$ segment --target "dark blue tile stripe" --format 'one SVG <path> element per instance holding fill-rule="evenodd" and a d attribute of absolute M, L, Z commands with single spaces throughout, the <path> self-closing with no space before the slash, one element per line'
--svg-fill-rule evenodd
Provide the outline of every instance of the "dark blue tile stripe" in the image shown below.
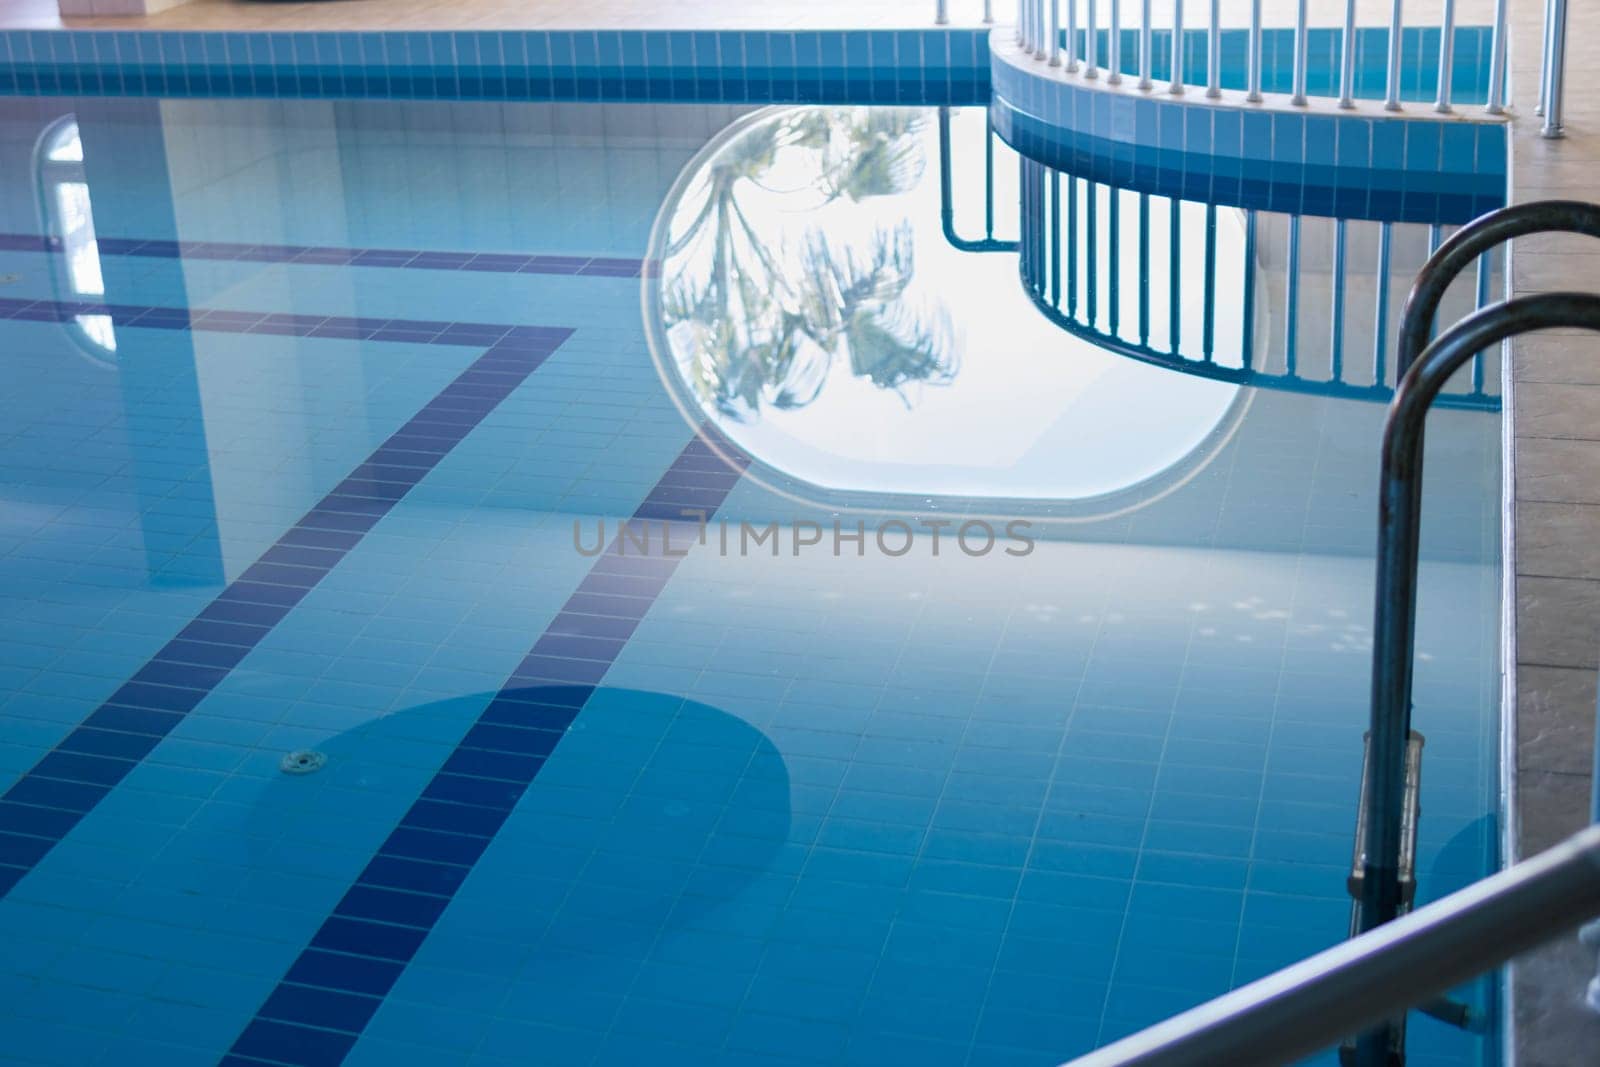
<path fill-rule="evenodd" d="M 336 339 L 439 344 L 481 348 L 536 349 L 548 345 L 552 336 L 564 337 L 569 331 L 552 328 L 485 323 L 278 314 L 220 309 L 155 307 L 134 305 L 0 298 L 0 320 L 67 322 L 84 315 L 108 315 L 117 326 L 214 332 L 268 334 Z"/>
<path fill-rule="evenodd" d="M 96 242 L 99 254 L 156 258 L 371 267 L 598 277 L 637 278 L 652 269 L 654 261 L 632 258 L 488 253 L 185 241 L 102 237 Z M 60 253 L 64 244 L 58 237 L 0 232 L 0 251 Z"/>
<path fill-rule="evenodd" d="M 91 715 L 0 796 L 0 898 L 4 896 L 178 724 L 365 535 L 386 514 L 491 411 L 533 372 L 572 333 L 568 329 L 521 327 L 502 337 L 384 442 Z M 393 904 L 393 915 L 420 917 Z"/>
<path fill-rule="evenodd" d="M 550 756 L 676 568 L 681 557 L 660 555 L 660 521 L 683 520 L 686 509 L 714 515 L 747 466 L 749 461 L 703 426 L 633 514 L 630 529 L 652 531 L 648 556 L 620 532 L 446 760 L 238 1038 L 223 1063 L 336 1067 L 344 1058 L 474 866 Z M 674 538 L 674 550 L 696 543 L 685 531 Z M 601 589 L 621 595 L 596 596 Z"/>

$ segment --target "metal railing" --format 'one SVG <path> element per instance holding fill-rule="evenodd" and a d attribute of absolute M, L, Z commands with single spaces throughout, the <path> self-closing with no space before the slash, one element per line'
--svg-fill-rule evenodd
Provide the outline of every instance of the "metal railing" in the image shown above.
<path fill-rule="evenodd" d="M 1242 385 L 1387 404 L 1409 358 L 1393 361 L 1390 307 L 1397 226 L 1259 212 L 1130 191 L 1063 173 L 1026 158 L 1021 160 L 1020 271 L 1024 287 L 1040 311 L 1059 327 L 1101 348 L 1165 368 Z M 1451 408 L 1498 410 L 1501 401 L 1482 358 L 1439 402 Z M 1329 241 L 1332 253 L 1312 292 L 1303 232 L 1310 225 Z M 1372 307 L 1356 309 L 1350 291 L 1359 273 L 1371 279 Z M 1474 296 L 1478 307 L 1488 302 L 1491 266 L 1483 259 Z M 1326 300 L 1326 330 L 1304 325 L 1315 299 Z M 1219 294 L 1242 296 L 1242 308 L 1236 316 L 1219 314 Z M 1273 291 L 1283 314 L 1269 321 L 1256 313 Z M 1358 263 L 1350 250 L 1352 231 L 1363 236 L 1369 261 Z M 1421 258 L 1422 227 L 1404 231 Z M 1218 236 L 1224 222 L 1237 239 L 1225 242 Z"/>
<path fill-rule="evenodd" d="M 949 14 L 949 0 L 936 0 L 935 19 L 936 25 L 948 25 L 950 21 Z M 992 0 L 982 0 L 982 22 L 989 25 L 994 22 L 992 6 Z"/>
<path fill-rule="evenodd" d="M 1591 827 L 1546 851 L 1401 918 L 1071 1062 L 1070 1067 L 1278 1067 L 1330 1046 L 1344 1035 L 1425 1001 L 1600 914 L 1600 827 Z"/>
<path fill-rule="evenodd" d="M 1336 98 L 1341 107 L 1354 108 L 1357 97 L 1357 58 L 1361 35 L 1385 31 L 1356 27 L 1357 0 L 1344 0 L 1336 83 L 1314 94 L 1309 81 L 1309 0 L 1296 0 L 1292 44 L 1286 70 L 1268 69 L 1265 61 L 1277 55 L 1263 50 L 1262 0 L 1251 0 L 1248 28 L 1223 26 L 1221 0 L 1206 0 L 1207 19 L 1204 30 L 1185 29 L 1183 0 L 1173 3 L 1169 21 L 1155 25 L 1151 0 L 1139 0 L 1137 30 L 1126 33 L 1121 0 L 1018 0 L 1016 42 L 1036 59 L 1091 80 L 1102 77 L 1109 84 L 1118 84 L 1125 75 L 1137 75 L 1137 89 L 1151 93 L 1162 80 L 1166 91 L 1177 96 L 1202 85 L 1207 98 L 1223 97 L 1223 34 L 1243 31 L 1246 35 L 1245 101 L 1261 101 L 1265 82 L 1286 85 L 1291 107 L 1307 107 L 1313 94 Z M 1402 0 L 1390 0 L 1390 16 L 1386 32 L 1383 107 L 1394 112 L 1402 109 L 1405 24 Z M 1443 0 L 1432 105 L 1440 113 L 1452 112 L 1456 38 L 1455 0 Z M 1479 102 L 1486 114 L 1500 114 L 1504 108 L 1506 77 L 1506 0 L 1495 0 L 1486 91 Z M 1563 9 L 1563 16 L 1546 24 L 1564 27 L 1565 0 L 1547 0 Z M 1559 78 L 1551 98 L 1559 98 Z M 1189 76 L 1191 70 L 1203 76 L 1203 80 Z M 1559 103 L 1554 106 L 1559 126 Z"/>

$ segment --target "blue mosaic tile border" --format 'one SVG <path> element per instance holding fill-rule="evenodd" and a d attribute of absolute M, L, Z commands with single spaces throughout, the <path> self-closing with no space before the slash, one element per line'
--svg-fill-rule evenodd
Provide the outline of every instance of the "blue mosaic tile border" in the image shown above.
<path fill-rule="evenodd" d="M 390 321 L 368 327 L 332 325 L 329 319 L 241 312 L 67 304 L 45 301 L 2 300 L 0 318 L 55 321 L 86 313 L 105 313 L 129 325 L 168 329 L 211 329 L 229 332 L 273 332 L 315 337 L 349 337 L 484 346 L 488 349 L 342 480 L 95 711 L 0 796 L 0 898 L 4 897 L 190 713 L 407 493 L 572 334 L 568 329 Z"/>
<path fill-rule="evenodd" d="M 0 93 L 158 96 L 376 97 L 382 98 L 737 102 L 982 103 L 990 91 L 987 30 L 928 28 L 886 31 L 579 31 L 316 33 L 233 33 L 76 30 L 0 32 Z"/>
<path fill-rule="evenodd" d="M 334 1067 L 341 1063 L 598 685 L 675 570 L 682 556 L 629 548 L 628 530 L 640 531 L 651 544 L 650 525 L 683 519 L 687 510 L 713 516 L 750 462 L 721 439 L 710 445 L 711 428 L 703 425 L 668 469 L 443 764 L 245 1028 L 222 1063 L 228 1067 L 268 1063 L 304 1067 Z M 695 542 L 693 527 L 681 537 L 684 556 Z"/>
<path fill-rule="evenodd" d="M 1464 222 L 1504 202 L 1508 156 L 1507 126 L 1502 122 L 1383 117 L 1232 107 L 1085 84 L 1044 68 L 1035 74 L 1032 60 L 998 39 L 992 61 L 991 121 L 1006 142 L 1028 157 L 1081 176 L 1153 193 L 1291 213 L 1423 222 Z"/>

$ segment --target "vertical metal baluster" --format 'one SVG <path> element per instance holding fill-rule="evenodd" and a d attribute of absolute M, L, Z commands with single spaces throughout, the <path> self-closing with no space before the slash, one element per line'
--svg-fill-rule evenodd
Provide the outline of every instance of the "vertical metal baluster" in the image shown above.
<path fill-rule="evenodd" d="M 1037 235 L 1042 232 L 1042 223 L 1038 218 L 1034 194 L 1034 164 L 1030 161 L 1022 161 L 1019 175 L 1020 189 L 1023 205 L 1023 216 L 1024 236 L 1021 262 L 1025 278 L 1031 284 L 1036 276 Z"/>
<path fill-rule="evenodd" d="M 1077 31 L 1076 0 L 1065 0 L 1067 7 L 1066 56 L 1065 68 L 1067 72 L 1076 72 L 1079 68 L 1077 53 Z"/>
<path fill-rule="evenodd" d="M 1061 66 L 1060 45 L 1060 21 L 1059 8 L 1061 0 L 1047 0 L 1049 7 L 1048 31 L 1049 39 L 1048 50 L 1050 66 Z"/>
<path fill-rule="evenodd" d="M 1451 109 L 1450 101 L 1452 88 L 1455 17 L 1455 0 L 1444 0 L 1441 19 L 1441 38 L 1435 111 L 1441 113 L 1449 113 Z"/>
<path fill-rule="evenodd" d="M 1374 327 L 1374 385 L 1387 386 L 1386 360 L 1391 251 L 1392 245 L 1392 224 L 1384 221 L 1381 225 L 1378 250 L 1377 281 L 1377 296 Z"/>
<path fill-rule="evenodd" d="M 1347 221 L 1341 218 L 1335 222 L 1335 239 L 1332 275 L 1333 290 L 1332 299 L 1330 341 L 1330 356 L 1331 380 L 1336 383 L 1343 382 L 1343 344 L 1345 309 L 1345 285 L 1347 238 Z"/>
<path fill-rule="evenodd" d="M 1476 309 L 1481 309 L 1489 305 L 1493 251 L 1482 254 L 1479 258 L 1476 270 Z M 1480 353 L 1472 359 L 1472 393 L 1481 396 L 1484 392 L 1485 371 L 1484 367 L 1485 353 Z"/>
<path fill-rule="evenodd" d="M 1051 210 L 1052 223 L 1050 228 L 1051 238 L 1051 267 L 1050 271 L 1051 291 L 1051 306 L 1059 310 L 1061 298 L 1061 218 L 1060 171 L 1050 170 Z"/>
<path fill-rule="evenodd" d="M 1118 336 L 1120 320 L 1120 189 L 1108 185 L 1108 263 L 1107 294 L 1109 333 L 1113 336 Z"/>
<path fill-rule="evenodd" d="M 1018 0 L 1015 28 L 1015 42 L 1021 47 L 1024 43 L 1027 6 L 1032 0 Z"/>
<path fill-rule="evenodd" d="M 1286 277 L 1286 310 L 1284 342 L 1285 346 L 1286 375 L 1291 378 L 1297 377 L 1298 298 L 1300 285 L 1299 270 L 1301 217 L 1293 214 L 1289 219 Z"/>
<path fill-rule="evenodd" d="M 1221 96 L 1220 71 L 1221 58 L 1220 39 L 1220 8 L 1221 0 L 1211 0 L 1209 18 L 1207 43 L 1208 47 L 1207 86 L 1206 97 L 1215 99 Z"/>
<path fill-rule="evenodd" d="M 949 21 L 948 12 L 948 0 L 937 0 L 936 5 L 936 25 L 947 25 Z"/>
<path fill-rule="evenodd" d="M 1247 212 L 1244 252 L 1244 262 L 1241 358 L 1243 370 L 1249 371 L 1253 367 L 1255 331 L 1255 301 L 1257 226 L 1257 212 L 1252 209 Z"/>
<path fill-rule="evenodd" d="M 1215 302 L 1216 230 L 1217 218 L 1215 205 L 1208 203 L 1205 208 L 1204 294 L 1203 301 L 1202 356 L 1205 362 L 1210 363 L 1214 358 Z"/>
<path fill-rule="evenodd" d="M 1428 225 L 1428 252 L 1430 257 L 1437 251 L 1443 239 L 1443 224 L 1435 222 Z"/>
<path fill-rule="evenodd" d="M 992 0 L 984 0 L 983 7 L 983 14 L 982 19 L 983 23 L 992 25 L 994 21 L 992 5 Z"/>
<path fill-rule="evenodd" d="M 1430 258 L 1438 249 L 1444 237 L 1442 224 L 1434 223 L 1428 226 L 1428 254 Z M 1427 338 L 1430 342 L 1436 334 L 1436 322 L 1429 322 L 1427 332 Z M 1397 366 L 1397 385 L 1400 376 L 1405 374 L 1409 366 Z"/>
<path fill-rule="evenodd" d="M 1262 0 L 1251 0 L 1251 10 L 1248 49 L 1247 95 L 1246 99 L 1250 102 L 1260 102 L 1262 98 L 1262 57 L 1261 53 L 1262 33 Z"/>
<path fill-rule="evenodd" d="M 1538 91 L 1538 97 L 1534 113 L 1540 116 L 1545 114 L 1547 85 L 1546 70 L 1550 55 L 1550 43 L 1553 21 L 1553 0 L 1545 0 L 1545 5 L 1541 41 L 1541 64 Z"/>
<path fill-rule="evenodd" d="M 1183 0 L 1175 0 L 1174 7 L 1172 46 L 1171 51 L 1171 75 L 1170 92 L 1174 94 L 1182 94 L 1184 90 L 1183 78 L 1184 40 L 1183 21 Z"/>
<path fill-rule="evenodd" d="M 1029 195 L 1029 163 L 1025 160 L 1020 163 L 1019 176 L 1019 206 L 1020 228 L 1019 273 L 1025 287 L 1031 288 L 1032 236 L 1035 232 L 1032 223 L 1031 201 Z"/>
<path fill-rule="evenodd" d="M 994 147 L 995 132 L 985 116 L 985 177 L 986 183 L 985 206 L 985 222 L 986 238 L 993 239 L 995 218 Z"/>
<path fill-rule="evenodd" d="M 1096 11 L 1096 0 L 1086 0 L 1084 77 L 1094 79 L 1098 77 L 1098 49 Z"/>
<path fill-rule="evenodd" d="M 1151 0 L 1141 0 L 1141 24 L 1139 42 L 1140 75 L 1138 86 L 1141 90 L 1149 90 L 1152 86 L 1152 53 Z"/>
<path fill-rule="evenodd" d="M 1169 283 L 1169 338 L 1171 355 L 1180 356 L 1181 330 L 1180 300 L 1181 294 L 1181 256 L 1180 201 L 1175 197 L 1170 199 L 1169 226 L 1170 234 Z"/>
<path fill-rule="evenodd" d="M 1138 196 L 1138 219 L 1139 291 L 1139 342 L 1142 347 L 1148 347 L 1150 328 L 1149 276 L 1150 270 L 1149 222 L 1149 195 L 1141 192 Z"/>
<path fill-rule="evenodd" d="M 1402 0 L 1391 0 L 1391 15 L 1388 46 L 1388 55 L 1386 75 L 1386 92 L 1384 108 L 1390 111 L 1400 111 L 1401 107 L 1399 98 L 1400 90 L 1400 73 L 1403 20 L 1403 9 Z"/>
<path fill-rule="evenodd" d="M 1507 57 L 1506 34 L 1507 0 L 1496 0 L 1494 8 L 1488 93 L 1486 111 L 1490 114 L 1502 114 L 1504 109 L 1504 89 Z"/>
<path fill-rule="evenodd" d="M 1085 187 L 1085 198 L 1084 203 L 1086 230 L 1085 259 L 1085 282 L 1086 322 L 1091 326 L 1095 326 L 1098 315 L 1097 283 L 1098 267 L 1097 222 L 1099 203 L 1097 184 L 1087 180 Z"/>
<path fill-rule="evenodd" d="M 1567 19 L 1567 0 L 1551 0 L 1551 23 L 1549 43 L 1549 53 L 1544 74 L 1545 120 L 1541 129 L 1541 136 L 1548 139 L 1557 139 L 1563 137 L 1563 107 Z"/>
<path fill-rule="evenodd" d="M 1356 0 L 1346 0 L 1343 28 L 1341 42 L 1342 46 L 1339 107 L 1349 109 L 1354 107 L 1354 81 L 1356 46 Z"/>
<path fill-rule="evenodd" d="M 1120 84 L 1122 77 L 1120 69 L 1121 55 L 1121 31 L 1120 0 L 1110 0 L 1110 18 L 1108 30 L 1108 44 L 1106 52 L 1106 60 L 1108 71 L 1107 83 L 1113 85 Z"/>
<path fill-rule="evenodd" d="M 1067 217 L 1067 313 L 1069 319 L 1075 319 L 1078 305 L 1078 265 L 1079 243 L 1077 239 L 1078 207 L 1078 179 L 1069 175 L 1067 186 L 1068 212 Z"/>
<path fill-rule="evenodd" d="M 1036 206 L 1036 216 L 1040 221 L 1038 233 L 1042 235 L 1044 231 L 1043 227 L 1047 221 L 1044 177 L 1045 169 L 1042 164 L 1035 163 L 1032 167 L 1031 185 Z M 1046 257 L 1046 249 L 1044 240 L 1035 240 L 1035 271 L 1039 282 L 1037 287 L 1042 297 L 1045 287 Z"/>
<path fill-rule="evenodd" d="M 1291 103 L 1297 106 L 1306 106 L 1307 100 L 1308 31 L 1308 0 L 1297 0 L 1293 64 L 1293 87 Z"/>

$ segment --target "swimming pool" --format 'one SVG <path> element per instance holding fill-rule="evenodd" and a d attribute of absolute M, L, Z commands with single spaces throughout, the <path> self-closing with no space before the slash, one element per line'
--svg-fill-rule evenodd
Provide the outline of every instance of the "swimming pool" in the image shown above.
<path fill-rule="evenodd" d="M 0 969 L 7 1063 L 98 1063 L 1056 1063 L 1341 939 L 1366 706 L 1377 444 L 1390 368 L 1363 338 L 1392 333 L 1399 293 L 1445 225 L 1303 218 L 1090 183 L 1016 158 L 976 109 L 34 98 L 0 102 L 0 337 L 11 360 L 4 442 Z M 1427 738 L 1419 870 L 1429 900 L 1495 868 L 1500 431 L 1491 365 L 1430 423 L 1415 723 Z M 1494 1041 L 1414 1019 L 1413 1063 L 1492 1063 Z"/>

